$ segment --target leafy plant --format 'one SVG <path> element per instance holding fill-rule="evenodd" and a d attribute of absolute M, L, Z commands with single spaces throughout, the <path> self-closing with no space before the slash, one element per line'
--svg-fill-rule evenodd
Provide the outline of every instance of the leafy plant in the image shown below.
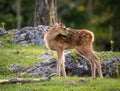
<path fill-rule="evenodd" d="M 4 29 L 6 24 L 7 23 L 3 22 L 1 23 L 1 24 Z"/>
<path fill-rule="evenodd" d="M 114 45 L 114 41 L 112 39 L 110 42 L 111 47 L 111 51 L 113 51 Z"/>

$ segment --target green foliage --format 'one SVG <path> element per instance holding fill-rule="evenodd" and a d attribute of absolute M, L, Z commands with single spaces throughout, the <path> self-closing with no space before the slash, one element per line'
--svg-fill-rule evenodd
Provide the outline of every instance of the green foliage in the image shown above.
<path fill-rule="evenodd" d="M 3 22 L 1 24 L 3 29 L 4 27 L 5 29 L 5 22 Z"/>
<path fill-rule="evenodd" d="M 16 28 L 17 24 L 16 26 L 17 21 L 16 14 L 16 8 L 17 10 L 16 6 L 17 8 L 16 3 L 17 0 L 9 0 L 11 1 L 5 0 L 1 0 L 0 3 L 0 12 L 1 10 L 0 15 L 0 24 L 3 20 L 6 24 L 6 27 L 5 27 L 8 31 L 8 29 L 12 29 Z M 22 6 L 21 11 L 21 17 L 20 15 L 22 23 L 22 27 L 28 26 L 32 25 L 30 26 L 33 26 L 34 21 L 33 23 L 34 17 L 34 10 L 35 2 L 36 1 L 32 0 L 30 3 L 29 0 L 21 0 L 21 8 Z"/>
<path fill-rule="evenodd" d="M 109 51 L 107 52 L 96 52 L 96 54 L 97 54 L 101 61 L 105 61 L 110 58 L 116 58 L 120 56 L 120 52 L 115 52 Z"/>
<path fill-rule="evenodd" d="M 113 51 L 114 43 L 114 41 L 112 39 L 110 42 L 111 47 L 111 51 Z"/>
<path fill-rule="evenodd" d="M 110 48 L 107 48 L 105 47 L 109 40 L 110 42 L 111 38 L 115 43 L 113 49 L 113 51 L 120 50 L 120 44 L 119 40 L 120 31 L 119 33 L 120 27 L 120 20 L 119 22 L 120 16 L 120 11 L 119 13 L 120 5 L 120 1 L 118 0 L 97 0 L 93 1 L 91 0 L 85 1 L 87 0 L 69 0 L 69 2 L 65 0 L 59 0 L 57 1 L 58 13 L 58 17 L 59 17 L 63 20 L 61 21 L 67 25 L 67 27 L 68 27 L 80 29 L 80 28 L 84 29 L 88 29 L 94 32 L 95 34 L 95 50 L 100 51 L 106 50 L 109 51 L 111 50 L 110 46 L 106 46 Z M 1 3 L 0 8 L 1 13 L 0 14 L 0 23 L 4 21 L 6 23 L 5 27 L 7 30 L 11 29 L 16 28 L 16 21 L 17 23 L 16 16 L 16 1 L 18 0 L 9 0 L 11 1 L 5 0 L 1 0 L 0 3 Z M 33 26 L 34 16 L 35 0 L 32 0 L 31 2 L 28 0 L 21 0 L 21 19 L 22 25 L 21 27 L 29 26 Z M 89 2 L 87 1 L 92 1 L 91 2 L 91 10 L 89 10 Z M 2 24 L 1 27 L 3 27 Z M 110 28 L 111 27 L 113 28 Z"/>
<path fill-rule="evenodd" d="M 78 59 L 78 57 L 76 53 L 76 51 L 71 51 L 70 55 L 76 60 Z"/>

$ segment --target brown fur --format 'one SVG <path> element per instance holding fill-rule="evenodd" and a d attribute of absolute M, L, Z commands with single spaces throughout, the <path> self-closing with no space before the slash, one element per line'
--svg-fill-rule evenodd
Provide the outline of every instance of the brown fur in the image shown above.
<path fill-rule="evenodd" d="M 86 30 L 66 30 L 62 25 L 58 25 L 53 27 L 45 34 L 44 38 L 46 45 L 49 49 L 56 51 L 58 56 L 57 67 L 56 72 L 59 77 L 60 75 L 61 70 L 62 72 L 64 77 L 66 77 L 66 74 L 64 66 L 64 50 L 69 49 L 76 49 L 79 55 L 80 55 L 88 59 L 90 63 L 92 72 L 91 73 L 93 78 L 97 77 L 95 76 L 96 72 L 96 68 L 97 68 L 99 76 L 100 77 L 102 78 L 103 77 L 101 67 L 100 62 L 98 58 L 95 54 L 92 47 L 93 45 L 94 38 L 94 34 L 90 31 Z"/>

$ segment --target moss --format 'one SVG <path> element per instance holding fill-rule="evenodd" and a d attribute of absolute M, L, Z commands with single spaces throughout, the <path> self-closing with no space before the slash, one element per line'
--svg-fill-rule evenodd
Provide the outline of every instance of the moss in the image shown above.
<path fill-rule="evenodd" d="M 73 60 L 77 60 L 78 59 L 78 55 L 77 55 L 76 51 L 71 51 L 70 55 L 75 59 Z"/>

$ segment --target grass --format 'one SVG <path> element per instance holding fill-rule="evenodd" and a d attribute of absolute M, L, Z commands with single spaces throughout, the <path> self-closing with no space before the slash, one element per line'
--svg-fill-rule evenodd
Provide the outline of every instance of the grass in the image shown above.
<path fill-rule="evenodd" d="M 37 45 L 25 45 L 13 43 L 10 42 L 10 40 L 12 36 L 11 35 L 8 35 L 0 37 L 0 39 L 3 43 L 3 47 L 0 48 L 0 73 L 4 75 L 8 75 L 9 72 L 8 69 L 9 68 L 11 64 L 21 64 L 25 66 L 32 66 L 40 62 L 40 61 L 44 61 L 41 59 L 42 60 L 38 59 L 37 60 L 37 56 L 38 56 L 43 53 L 47 51 L 45 47 Z"/>
<path fill-rule="evenodd" d="M 58 78 L 53 78 L 52 80 L 44 82 L 34 83 L 18 84 L 10 84 L 10 85 L 8 84 L 0 85 L 0 91 L 8 91 L 9 88 L 9 91 L 120 91 L 120 83 L 119 85 L 120 80 L 116 79 L 105 79 L 107 78 L 102 79 L 96 78 L 98 79 L 94 79 L 87 77 L 83 78 L 79 77 L 71 77 L 65 78 L 67 79 L 60 77 L 62 78 L 60 78 L 56 77 Z"/>
<path fill-rule="evenodd" d="M 17 84 L 6 84 L 0 85 L 0 91 L 37 91 L 120 91 L 120 78 L 105 78 L 101 79 L 97 78 L 98 79 L 93 79 L 89 77 L 69 77 L 65 78 L 61 77 L 54 77 L 56 78 L 52 78 L 52 80 L 48 81 L 35 83 Z M 10 40 L 12 38 L 12 34 L 8 34 L 8 35 L 0 37 L 0 41 L 4 42 L 3 43 L 3 47 L 0 47 L 0 79 L 7 79 L 14 78 L 17 76 L 13 73 L 10 73 L 9 70 L 8 70 L 11 64 L 21 64 L 27 66 L 32 66 L 37 64 L 46 59 L 37 59 L 37 55 L 38 56 L 43 53 L 47 51 L 48 51 L 45 47 L 36 45 L 30 45 L 26 46 L 21 44 L 11 43 Z M 112 52 L 110 53 L 100 52 L 96 54 L 102 59 L 100 60 L 104 61 L 109 58 L 114 57 L 118 57 L 120 54 L 120 52 Z M 32 78 L 37 78 L 40 76 L 36 76 Z"/>

